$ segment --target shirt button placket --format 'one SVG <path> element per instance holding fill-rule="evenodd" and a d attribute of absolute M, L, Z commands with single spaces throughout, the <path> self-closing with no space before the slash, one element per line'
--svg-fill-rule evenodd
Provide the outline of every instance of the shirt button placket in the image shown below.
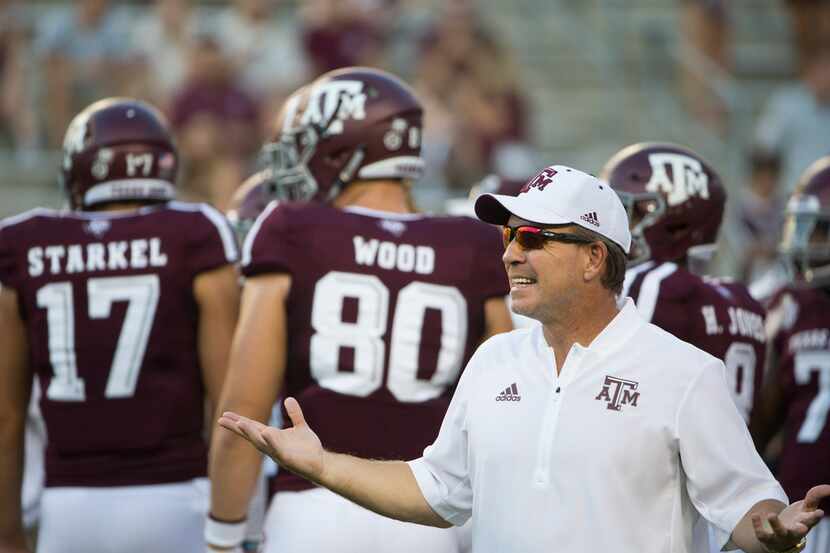
<path fill-rule="evenodd" d="M 550 461 L 551 451 L 556 435 L 559 413 L 562 401 L 563 391 L 558 379 L 550 390 L 540 437 L 537 461 L 537 466 L 534 472 L 534 485 L 537 487 L 548 487 L 550 476 Z"/>

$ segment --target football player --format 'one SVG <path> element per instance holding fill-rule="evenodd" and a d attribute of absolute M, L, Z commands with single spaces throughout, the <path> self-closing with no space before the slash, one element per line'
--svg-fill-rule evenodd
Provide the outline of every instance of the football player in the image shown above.
<path fill-rule="evenodd" d="M 271 203 L 253 225 L 243 246 L 242 271 L 246 279 L 222 407 L 265 421 L 280 392 L 298 397 L 329 447 L 379 459 L 416 458 L 437 434 L 464 361 L 483 337 L 512 328 L 504 300 L 509 288 L 500 258 L 501 242 L 494 229 L 466 217 L 431 217 L 415 212 L 408 186 L 422 174 L 421 143 L 422 107 L 408 86 L 389 73 L 367 68 L 347 68 L 327 73 L 288 98 L 279 116 L 275 141 L 266 146 L 279 197 L 311 201 Z M 286 471 L 280 471 L 273 482 L 274 495 L 265 524 L 265 552 L 458 551 L 455 534 L 386 519 Z M 211 453 L 212 501 L 206 539 L 212 548 L 237 548 L 244 537 L 245 511 L 259 464 L 259 453 L 232 433 L 218 432 Z"/>
<path fill-rule="evenodd" d="M 640 143 L 623 148 L 606 163 L 602 175 L 619 194 L 629 214 L 632 236 L 632 244 L 622 297 L 632 296 L 643 316 L 665 330 L 723 360 L 727 369 L 727 380 L 735 403 L 747 424 L 762 377 L 765 355 L 764 312 L 762 306 L 752 298 L 744 285 L 726 280 L 700 276 L 691 271 L 689 266 L 695 258 L 704 258 L 714 247 L 726 202 L 726 193 L 718 173 L 696 153 L 682 146 L 664 143 Z"/>
<path fill-rule="evenodd" d="M 781 251 L 790 269 L 791 283 L 781 289 L 772 299 L 767 320 L 768 342 L 768 367 L 758 409 L 753 417 L 751 428 L 759 451 L 764 451 L 771 437 L 783 428 L 783 446 L 776 465 L 776 476 L 790 497 L 796 497 L 813 482 L 824 481 L 830 476 L 830 361 L 830 156 L 820 159 L 810 166 L 800 179 L 787 205 Z M 811 532 L 805 553 L 822 553 L 830 551 L 830 503 L 821 505 L 826 515 Z"/>
<path fill-rule="evenodd" d="M 203 551 L 204 519 L 208 502 L 205 405 L 217 406 L 238 310 L 237 249 L 232 230 L 223 216 L 208 205 L 174 202 L 178 155 L 166 121 L 156 109 L 143 102 L 126 98 L 109 98 L 92 104 L 73 119 L 65 136 L 61 174 L 70 210 L 36 209 L 2 221 L 0 231 L 0 383 L 0 550 L 25 551 L 21 530 L 20 485 L 23 428 L 33 375 L 43 391 L 40 406 L 47 427 L 46 480 L 42 499 L 38 552 L 49 553 Z"/>
<path fill-rule="evenodd" d="M 272 177 L 272 172 L 270 167 L 259 171 L 248 177 L 237 189 L 231 199 L 226 215 L 228 220 L 235 230 L 240 243 L 244 242 L 245 237 L 258 216 L 263 212 L 270 202 L 276 198 L 275 184 Z"/>
<path fill-rule="evenodd" d="M 764 326 L 764 309 L 741 283 L 702 276 L 692 269 L 712 256 L 724 212 L 726 193 L 718 173 L 696 153 L 679 145 L 667 143 L 640 143 L 623 148 L 607 162 L 600 175 L 619 193 L 629 215 L 632 237 L 628 267 L 621 298 L 631 297 L 644 317 L 665 330 L 721 359 L 725 363 L 727 384 L 735 404 L 748 425 L 761 383 L 766 353 Z M 694 529 L 694 540 L 701 551 L 715 549 L 706 523 L 702 520 Z"/>

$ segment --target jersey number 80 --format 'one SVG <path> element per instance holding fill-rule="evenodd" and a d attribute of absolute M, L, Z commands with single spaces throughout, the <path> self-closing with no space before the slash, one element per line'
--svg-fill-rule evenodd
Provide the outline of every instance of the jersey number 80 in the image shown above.
<path fill-rule="evenodd" d="M 334 271 L 324 276 L 316 284 L 312 308 L 311 324 L 315 332 L 311 339 L 310 350 L 311 376 L 323 387 L 342 394 L 365 397 L 377 391 L 383 384 L 386 347 L 383 337 L 386 331 L 389 314 L 389 290 L 377 276 Z M 400 290 L 396 301 L 389 340 L 389 357 L 386 386 L 390 393 L 400 402 L 422 402 L 440 396 L 448 386 L 454 384 L 461 369 L 467 336 L 467 301 L 456 287 L 420 282 L 412 282 Z M 418 363 L 422 332 L 427 308 L 439 311 L 442 319 L 440 347 L 435 374 L 428 380 L 418 379 Z M 338 371 L 340 347 L 354 348 L 354 367 L 352 372 Z M 342 311 L 345 298 L 357 298 L 357 319 L 353 322 L 343 322 Z"/>

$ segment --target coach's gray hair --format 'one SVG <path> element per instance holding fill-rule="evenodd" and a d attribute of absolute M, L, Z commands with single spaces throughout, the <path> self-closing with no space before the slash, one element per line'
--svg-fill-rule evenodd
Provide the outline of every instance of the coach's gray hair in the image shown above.
<path fill-rule="evenodd" d="M 605 266 L 605 270 L 602 276 L 601 281 L 604 287 L 610 290 L 617 296 L 621 293 L 625 276 L 627 261 L 627 256 L 623 250 L 619 245 L 602 235 L 596 232 L 575 224 L 573 234 L 595 241 L 599 241 L 604 243 L 608 252 Z"/>

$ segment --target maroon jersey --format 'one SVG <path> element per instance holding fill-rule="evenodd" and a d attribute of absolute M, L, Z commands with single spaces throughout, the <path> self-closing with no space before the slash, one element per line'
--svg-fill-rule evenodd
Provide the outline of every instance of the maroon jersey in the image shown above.
<path fill-rule="evenodd" d="M 206 474 L 206 449 L 203 437 L 204 392 L 197 349 L 197 305 L 192 292 L 193 280 L 200 273 L 235 261 L 237 254 L 232 231 L 220 213 L 206 205 L 172 202 L 131 212 L 74 213 L 39 209 L 4 220 L 0 226 L 0 283 L 17 291 L 21 313 L 27 327 L 31 365 L 44 393 L 40 404 L 47 428 L 46 486 L 105 486 L 138 485 L 182 481 Z"/>
<path fill-rule="evenodd" d="M 785 288 L 777 293 L 770 304 L 768 320 L 769 337 L 777 359 L 777 367 L 782 399 L 786 415 L 784 430 L 785 441 L 777 468 L 777 477 L 792 500 L 801 499 L 811 487 L 830 481 L 830 427 L 828 417 L 830 409 L 830 297 L 825 290 L 797 288 Z M 821 508 L 830 509 L 830 502 L 824 501 Z"/>
<path fill-rule="evenodd" d="M 434 217 L 417 214 L 394 214 L 354 208 L 340 210 L 322 204 L 271 204 L 254 225 L 243 248 L 242 272 L 247 276 L 276 272 L 291 274 L 292 282 L 287 304 L 288 346 L 284 393 L 298 398 L 307 419 L 328 449 L 378 459 L 416 459 L 436 436 L 463 365 L 485 332 L 484 303 L 488 298 L 505 296 L 510 291 L 501 259 L 501 238 L 493 227 L 465 217 Z M 312 485 L 287 471 L 279 472 L 276 485 L 279 490 L 304 489 Z"/>
<path fill-rule="evenodd" d="M 632 297 L 643 316 L 652 323 L 722 360 L 726 367 L 726 378 L 736 405 L 747 424 L 761 386 L 766 355 L 763 307 L 751 297 L 746 287 L 738 283 L 698 276 L 674 263 L 649 261 L 627 270 L 623 294 Z"/>

